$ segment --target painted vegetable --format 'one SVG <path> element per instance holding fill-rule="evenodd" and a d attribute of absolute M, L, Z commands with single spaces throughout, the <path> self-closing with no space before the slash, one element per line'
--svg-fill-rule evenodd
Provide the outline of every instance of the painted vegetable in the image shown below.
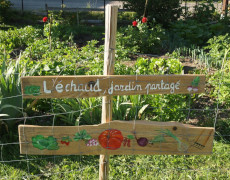
<path fill-rule="evenodd" d="M 127 147 L 131 147 L 130 142 L 132 141 L 130 139 L 126 138 L 124 138 L 123 142 L 123 146 L 126 146 L 127 144 Z"/>
<path fill-rule="evenodd" d="M 136 136 L 136 132 L 134 132 L 134 135 L 137 142 L 139 146 L 144 147 L 148 144 L 148 139 L 144 137 L 137 138 Z"/>
<path fill-rule="evenodd" d="M 87 141 L 93 138 L 88 134 L 86 130 L 81 130 L 81 131 L 75 134 L 74 141 L 84 140 Z"/>
<path fill-rule="evenodd" d="M 198 88 L 197 88 L 199 84 L 200 80 L 200 77 L 195 77 L 191 83 L 191 86 L 188 86 L 187 90 L 190 92 L 192 91 L 197 92 L 198 90 Z"/>
<path fill-rule="evenodd" d="M 104 131 L 99 135 L 98 140 L 101 146 L 104 148 L 112 150 L 116 150 L 116 149 L 120 148 L 123 140 L 123 136 L 121 132 L 121 131 L 114 129 L 109 129 Z"/>
<path fill-rule="evenodd" d="M 162 130 L 161 132 L 168 136 L 172 137 L 174 139 L 178 142 L 178 151 L 182 151 L 180 152 L 187 151 L 189 147 L 189 145 L 188 144 L 183 142 L 170 131 L 171 130 L 165 129 L 167 130 Z"/>
<path fill-rule="evenodd" d="M 89 146 L 98 146 L 99 144 L 97 140 L 98 139 L 90 139 L 87 143 L 86 145 Z"/>
<path fill-rule="evenodd" d="M 50 136 L 46 138 L 42 135 L 38 135 L 34 137 L 32 137 L 32 143 L 34 147 L 39 149 L 42 150 L 46 149 L 51 150 L 55 150 L 59 149 L 59 148 L 56 138 L 55 138 L 52 136 Z"/>
<path fill-rule="evenodd" d="M 66 144 L 68 146 L 71 141 L 72 143 L 72 139 L 69 138 L 69 136 L 65 136 L 67 137 L 62 137 L 61 144 Z"/>
<path fill-rule="evenodd" d="M 133 135 L 128 135 L 126 139 L 126 136 L 123 141 L 123 146 L 126 146 L 127 144 L 127 147 L 131 147 L 131 140 L 134 139 L 135 139 Z"/>
<path fill-rule="evenodd" d="M 38 96 L 40 93 L 40 86 L 36 86 L 32 85 L 30 86 L 25 86 L 25 94 L 27 95 L 31 95 Z"/>
<path fill-rule="evenodd" d="M 155 136 L 155 138 L 148 143 L 152 143 L 151 144 L 157 143 L 161 143 L 166 141 L 163 135 L 157 135 L 159 136 Z"/>

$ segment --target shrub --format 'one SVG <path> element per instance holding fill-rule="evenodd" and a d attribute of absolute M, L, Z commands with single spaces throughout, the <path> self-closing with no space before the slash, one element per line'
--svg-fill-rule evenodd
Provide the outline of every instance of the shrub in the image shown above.
<path fill-rule="evenodd" d="M 5 21 L 8 15 L 10 7 L 12 6 L 12 3 L 8 0 L 0 0 L 0 22 L 3 21 Z"/>
<path fill-rule="evenodd" d="M 230 38 L 229 34 L 224 34 L 226 35 L 215 36 L 212 38 L 208 40 L 208 46 L 207 46 L 204 48 L 209 50 L 208 56 L 209 54 L 210 58 L 211 56 L 212 62 L 210 62 L 213 67 L 220 68 L 226 64 L 230 57 Z"/>
<path fill-rule="evenodd" d="M 129 26 L 125 28 L 121 28 L 119 32 L 117 34 L 117 43 L 118 55 L 124 53 L 124 49 L 131 52 L 151 53 L 155 53 L 159 54 L 163 49 L 162 42 L 165 38 L 165 31 L 160 25 L 152 23 L 146 24 L 148 23 L 142 23 L 141 21 L 137 20 L 137 24 L 138 25 L 134 26 L 129 25 Z M 118 50 L 121 49 L 121 51 Z"/>
<path fill-rule="evenodd" d="M 200 22 L 207 22 L 217 20 L 219 19 L 219 15 L 217 15 L 215 5 L 214 7 L 213 1 L 207 0 L 207 2 L 200 3 L 198 4 L 194 7 L 195 11 L 194 10 L 193 17 L 191 17 L 199 21 Z"/>
<path fill-rule="evenodd" d="M 180 16 L 182 12 L 182 8 L 180 6 L 180 0 L 163 0 L 165 1 L 159 0 L 148 0 L 148 3 L 146 9 L 146 14 L 150 19 L 155 18 L 157 23 L 163 24 L 164 26 L 168 26 L 169 24 L 170 23 L 176 21 Z M 146 0 L 126 0 L 127 4 L 125 4 L 125 7 L 129 9 L 131 9 L 136 12 L 139 16 L 143 16 L 145 7 L 145 4 Z"/>

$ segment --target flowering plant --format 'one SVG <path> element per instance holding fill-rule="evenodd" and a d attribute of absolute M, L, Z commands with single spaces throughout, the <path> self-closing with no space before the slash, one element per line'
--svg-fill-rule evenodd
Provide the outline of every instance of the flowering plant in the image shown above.
<path fill-rule="evenodd" d="M 47 22 L 48 18 L 49 17 L 43 17 L 43 22 Z"/>
<path fill-rule="evenodd" d="M 145 17 L 142 18 L 142 23 L 146 23 L 147 22 L 147 18 Z"/>
<path fill-rule="evenodd" d="M 138 23 L 136 22 L 138 21 L 133 21 L 132 24 L 135 28 L 136 27 Z"/>
<path fill-rule="evenodd" d="M 137 20 L 132 22 L 132 24 L 125 28 L 122 28 L 119 33 L 118 31 L 117 38 L 117 46 L 120 47 L 116 49 L 122 49 L 123 52 L 121 52 L 117 51 L 118 55 L 120 53 L 124 53 L 124 49 L 130 49 L 128 50 L 132 52 L 149 53 L 155 53 L 159 54 L 162 50 L 162 42 L 165 38 L 165 30 L 159 25 L 154 22 L 149 22 L 149 20 L 147 25 L 146 21 L 147 23 L 147 18 L 143 16 L 142 20 Z"/>

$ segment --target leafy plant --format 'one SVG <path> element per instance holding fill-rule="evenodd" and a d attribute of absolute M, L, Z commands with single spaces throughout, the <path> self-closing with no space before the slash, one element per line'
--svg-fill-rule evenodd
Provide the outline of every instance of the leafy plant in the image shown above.
<path fill-rule="evenodd" d="M 212 33 L 208 30 L 207 31 L 208 24 L 206 23 L 201 23 L 197 21 L 193 20 L 189 20 L 183 21 L 184 20 L 180 20 L 172 24 L 171 25 L 171 31 L 183 42 L 185 46 L 190 47 L 191 45 L 195 45 L 200 46 L 204 45 L 207 40 L 211 37 Z"/>
<path fill-rule="evenodd" d="M 182 13 L 182 9 L 180 6 L 180 1 L 178 0 L 163 0 L 165 1 L 159 0 L 148 0 L 148 2 L 146 5 L 146 14 L 144 14 L 150 18 L 148 19 L 152 19 L 155 18 L 157 23 L 163 24 L 163 25 L 167 27 L 169 24 L 170 23 L 175 21 L 179 18 Z M 145 10 L 145 6 L 146 0 L 137 0 L 139 1 L 133 0 L 125 0 L 126 4 L 125 3 L 125 7 L 132 10 L 138 14 L 138 16 L 143 16 Z"/>
<path fill-rule="evenodd" d="M 211 21 L 218 20 L 220 18 L 218 14 L 216 13 L 216 9 L 212 0 L 206 0 L 206 2 L 202 2 L 197 4 L 196 5 L 194 8 L 194 12 L 192 16 L 192 18 L 198 20 L 199 22 L 203 22 L 205 23 Z"/>
<path fill-rule="evenodd" d="M 6 63 L 6 56 L 5 54 L 0 72 L 1 73 L 0 80 L 0 90 L 2 99 L 0 99 L 0 113 L 2 114 L 6 114 L 9 116 L 5 119 L 11 118 L 15 118 L 21 116 L 22 101 L 21 92 L 20 87 L 21 89 L 20 78 L 20 74 L 19 63 L 20 59 L 18 59 L 15 64 L 13 61 L 12 61 L 7 64 Z M 8 129 L 12 131 L 16 122 L 15 120 L 7 120 L 4 122 L 8 125 Z"/>
<path fill-rule="evenodd" d="M 221 67 L 225 67 L 226 64 L 228 64 L 230 56 L 230 35 L 228 34 L 224 34 L 226 35 L 215 36 L 212 38 L 208 40 L 208 45 L 204 48 L 209 50 L 208 54 L 211 58 L 209 63 L 214 67 L 218 68 L 219 70 Z"/>
<path fill-rule="evenodd" d="M 127 51 L 130 53 L 140 52 L 143 53 L 155 53 L 159 54 L 163 51 L 162 42 L 165 38 L 165 30 L 158 24 L 154 24 L 154 22 L 149 22 L 149 26 L 147 23 L 143 23 L 139 20 L 137 20 L 137 25 L 135 26 L 127 25 L 129 26 L 125 28 L 121 28 L 119 32 L 117 34 L 117 41 L 118 55 L 120 54 L 124 56 L 125 56 L 125 51 Z"/>
<path fill-rule="evenodd" d="M 153 58 L 149 59 L 145 58 L 138 58 L 136 64 L 135 63 L 136 72 L 137 70 L 139 74 L 181 74 L 182 72 L 183 67 L 179 59 L 169 58 L 170 59 L 157 58 Z"/>
<path fill-rule="evenodd" d="M 209 79 L 209 83 L 214 87 L 211 90 L 210 94 L 213 99 L 217 102 L 228 107 L 230 106 L 230 90 L 229 92 L 230 86 L 230 77 L 228 69 L 227 71 L 218 71 L 213 74 Z"/>
<path fill-rule="evenodd" d="M 9 13 L 10 8 L 13 4 L 8 0 L 0 0 L 0 22 L 3 21 L 5 21 L 6 20 Z"/>

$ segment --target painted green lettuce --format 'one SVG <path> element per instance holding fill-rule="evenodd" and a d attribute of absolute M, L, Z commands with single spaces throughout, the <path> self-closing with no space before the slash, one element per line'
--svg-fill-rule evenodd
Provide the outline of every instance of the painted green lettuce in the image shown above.
<path fill-rule="evenodd" d="M 26 86 L 25 89 L 25 94 L 27 95 L 31 95 L 38 96 L 40 93 L 40 86 L 36 86 L 32 85 L 30 86 Z"/>
<path fill-rule="evenodd" d="M 200 77 L 195 77 L 192 82 L 192 84 L 191 82 L 192 87 L 197 87 L 198 86 L 200 81 Z"/>
<path fill-rule="evenodd" d="M 90 140 L 92 137 L 88 134 L 86 130 L 81 130 L 80 132 L 76 133 L 74 139 L 75 141 L 84 140 Z"/>
<path fill-rule="evenodd" d="M 34 147 L 39 149 L 42 150 L 46 149 L 51 150 L 55 150 L 59 149 L 59 148 L 56 138 L 55 138 L 52 136 L 50 136 L 46 138 L 42 135 L 38 135 L 34 137 L 32 137 L 32 143 Z"/>

